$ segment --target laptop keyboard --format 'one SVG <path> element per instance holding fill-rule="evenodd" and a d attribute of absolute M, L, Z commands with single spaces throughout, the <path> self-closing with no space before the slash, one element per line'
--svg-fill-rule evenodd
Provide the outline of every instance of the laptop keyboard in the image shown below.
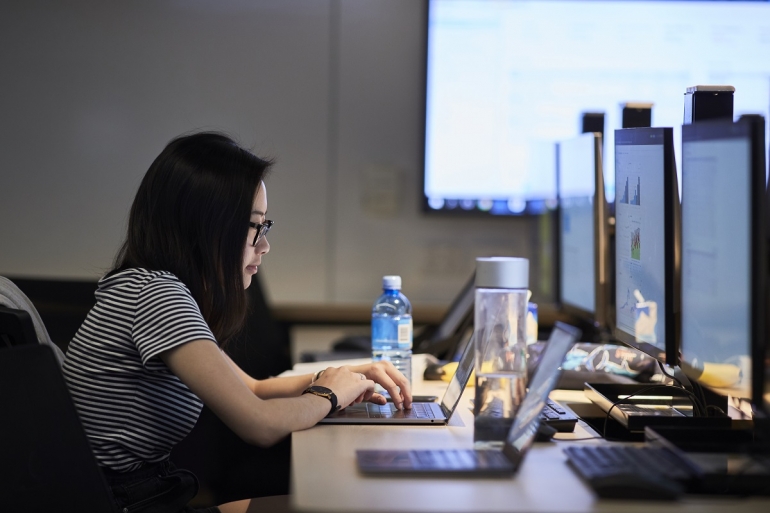
<path fill-rule="evenodd" d="M 413 403 L 411 410 L 403 410 L 403 418 L 429 419 L 436 418 L 432 410 L 428 404 L 420 403 Z M 371 403 L 367 406 L 370 418 L 383 418 L 392 417 L 395 411 L 398 411 L 390 403 L 385 405 L 375 405 Z"/>
<path fill-rule="evenodd" d="M 490 450 L 486 451 L 464 450 L 415 450 L 410 452 L 413 462 L 417 468 L 428 469 L 460 469 L 475 468 L 478 466 L 510 466 L 510 463 L 501 451 Z"/>

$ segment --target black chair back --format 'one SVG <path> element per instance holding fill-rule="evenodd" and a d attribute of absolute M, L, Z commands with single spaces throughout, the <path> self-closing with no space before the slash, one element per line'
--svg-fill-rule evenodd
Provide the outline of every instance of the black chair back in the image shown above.
<path fill-rule="evenodd" d="M 40 344 L 33 338 L 33 342 L 0 349 L 0 444 L 0 508 L 4 511 L 46 511 L 113 512 L 114 507 L 108 488 L 94 457 L 72 401 L 57 360 L 50 346 Z"/>

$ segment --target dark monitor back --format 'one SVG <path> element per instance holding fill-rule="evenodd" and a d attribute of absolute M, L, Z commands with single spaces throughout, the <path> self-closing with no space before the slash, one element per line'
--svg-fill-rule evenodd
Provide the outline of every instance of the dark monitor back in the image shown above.
<path fill-rule="evenodd" d="M 678 364 L 679 282 L 678 272 L 680 207 L 673 146 L 673 130 L 669 128 L 633 128 L 615 131 L 615 178 L 616 182 L 615 215 L 615 318 L 614 335 L 619 340 L 673 366 Z"/>
<path fill-rule="evenodd" d="M 752 344 L 765 339 L 765 300 L 766 280 L 764 122 L 748 120 L 736 123 L 729 120 L 702 122 L 682 126 L 682 312 L 681 367 L 688 376 L 713 389 L 732 396 L 747 398 L 752 397 L 752 359 L 764 360 L 764 346 L 753 348 Z"/>
<path fill-rule="evenodd" d="M 562 310 L 585 319 L 598 327 L 606 326 L 608 311 L 608 254 L 607 217 L 602 164 L 602 138 L 600 133 L 587 133 L 557 144 L 557 187 L 559 200 L 557 236 L 557 283 L 558 301 Z"/>
<path fill-rule="evenodd" d="M 453 301 L 439 324 L 434 330 L 415 336 L 414 345 L 416 352 L 423 353 L 429 353 L 441 359 L 449 359 L 457 361 L 463 349 L 462 345 L 465 338 L 465 331 L 472 326 L 475 297 L 475 271 L 470 277 Z"/>
<path fill-rule="evenodd" d="M 605 115 L 603 112 L 584 112 L 581 117 L 581 133 L 600 133 L 604 139 Z"/>
<path fill-rule="evenodd" d="M 629 128 L 652 127 L 652 104 L 627 103 L 622 105 L 621 112 L 621 118 L 622 128 Z"/>
<path fill-rule="evenodd" d="M 470 315 L 473 309 L 475 298 L 475 273 L 473 273 L 453 301 L 436 330 L 431 338 L 436 341 L 445 339 L 456 333 L 466 318 Z"/>

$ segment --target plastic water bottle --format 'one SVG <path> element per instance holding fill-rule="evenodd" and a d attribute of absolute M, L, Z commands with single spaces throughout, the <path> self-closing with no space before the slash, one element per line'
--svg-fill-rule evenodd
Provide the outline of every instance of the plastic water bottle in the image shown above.
<path fill-rule="evenodd" d="M 412 379 L 411 365 L 413 334 L 412 308 L 408 299 L 400 292 L 401 286 L 401 276 L 383 276 L 383 293 L 375 302 L 372 309 L 372 357 L 374 361 L 385 360 L 389 361 L 408 378 L 410 383 Z"/>

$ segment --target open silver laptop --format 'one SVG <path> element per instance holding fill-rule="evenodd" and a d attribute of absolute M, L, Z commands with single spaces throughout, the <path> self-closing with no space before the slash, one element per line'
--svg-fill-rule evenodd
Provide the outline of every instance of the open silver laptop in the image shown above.
<path fill-rule="evenodd" d="M 381 405 L 366 402 L 350 406 L 322 419 L 319 423 L 324 424 L 395 424 L 446 425 L 449 421 L 459 402 L 473 369 L 474 357 L 473 344 L 465 340 L 465 349 L 458 365 L 457 370 L 451 380 L 440 402 L 414 402 L 410 410 L 397 410 L 391 402 Z M 472 332 L 465 335 L 472 338 Z"/>
<path fill-rule="evenodd" d="M 479 477 L 496 476 L 508 476 L 516 472 L 533 442 L 537 433 L 542 409 L 560 374 L 560 367 L 566 354 L 580 336 L 580 329 L 557 322 L 552 332 L 534 376 L 530 382 L 530 388 L 516 414 L 502 450 L 482 450 L 464 449 L 434 450 L 356 450 L 358 467 L 361 473 L 369 475 L 410 475 L 431 474 L 464 475 Z"/>

